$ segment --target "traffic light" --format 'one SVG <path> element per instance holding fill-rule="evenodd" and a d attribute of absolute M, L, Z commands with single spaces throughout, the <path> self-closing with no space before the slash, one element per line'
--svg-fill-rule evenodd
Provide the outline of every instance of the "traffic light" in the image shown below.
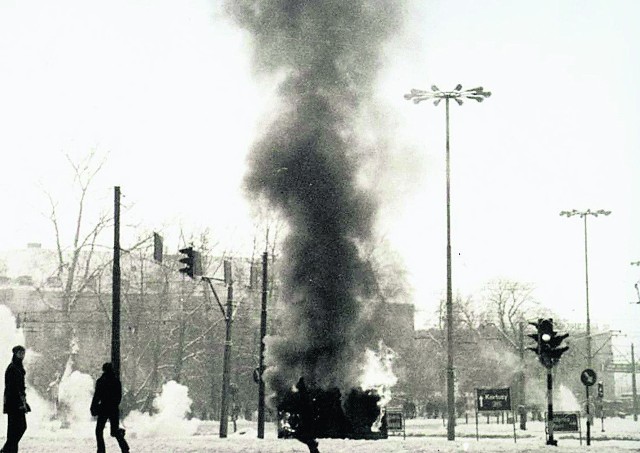
<path fill-rule="evenodd" d="M 541 341 L 540 324 L 541 324 L 543 320 L 539 318 L 538 322 L 529 322 L 529 324 L 534 326 L 536 329 L 537 333 L 533 334 L 529 334 L 527 335 L 535 341 L 535 346 L 526 348 L 536 353 L 538 355 L 540 355 L 541 349 Z"/>
<path fill-rule="evenodd" d="M 195 275 L 196 276 L 201 275 L 201 261 L 199 252 L 195 251 L 192 246 L 179 250 L 179 252 L 186 255 L 186 257 L 180 259 L 179 262 L 185 264 L 184 268 L 179 269 L 180 272 L 186 274 L 193 279 Z"/>
<path fill-rule="evenodd" d="M 598 382 L 597 387 L 597 394 L 598 398 L 603 398 L 604 396 L 604 387 L 602 382 Z"/>
<path fill-rule="evenodd" d="M 546 368 L 552 368 L 559 360 L 562 354 L 568 350 L 568 346 L 560 347 L 563 340 L 567 338 L 569 334 L 560 335 L 554 331 L 553 324 L 553 319 L 549 318 L 545 319 L 540 318 L 537 323 L 529 322 L 536 327 L 538 333 L 527 335 L 536 341 L 536 346 L 527 348 L 537 353 L 540 361 Z"/>
<path fill-rule="evenodd" d="M 542 329 L 543 333 L 542 338 L 542 344 L 544 345 L 543 352 L 551 361 L 551 366 L 555 365 L 559 360 L 563 353 L 567 351 L 570 348 L 568 346 L 560 347 L 561 343 L 570 335 L 568 333 L 560 335 L 553 330 L 553 319 L 547 319 L 545 324 L 543 322 Z"/>

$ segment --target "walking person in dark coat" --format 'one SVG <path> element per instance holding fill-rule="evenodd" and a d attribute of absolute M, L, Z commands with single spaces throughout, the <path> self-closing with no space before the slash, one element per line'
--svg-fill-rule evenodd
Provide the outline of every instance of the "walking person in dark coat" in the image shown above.
<path fill-rule="evenodd" d="M 106 453 L 103 433 L 107 420 L 109 420 L 111 436 L 116 438 L 120 448 L 123 453 L 130 452 L 129 447 L 125 439 L 125 430 L 119 427 L 119 405 L 122 398 L 122 386 L 120 381 L 116 375 L 112 363 L 106 363 L 102 365 L 103 375 L 97 380 L 95 390 L 90 409 L 93 416 L 97 416 L 97 422 L 95 431 L 97 444 L 97 453 Z"/>
<path fill-rule="evenodd" d="M 25 374 L 25 370 L 23 366 L 23 360 L 25 356 L 25 347 L 17 345 L 12 349 L 13 355 L 12 360 L 5 372 L 5 384 L 3 410 L 8 416 L 7 435 L 7 440 L 0 452 L 5 453 L 17 453 L 19 441 L 20 441 L 27 428 L 26 418 L 25 414 L 31 410 L 26 400 Z"/>
<path fill-rule="evenodd" d="M 298 392 L 298 423 L 293 435 L 293 437 L 308 446 L 310 453 L 320 453 L 318 449 L 318 443 L 314 436 L 314 422 L 313 409 L 309 393 L 303 378 L 301 377 L 296 385 Z"/>

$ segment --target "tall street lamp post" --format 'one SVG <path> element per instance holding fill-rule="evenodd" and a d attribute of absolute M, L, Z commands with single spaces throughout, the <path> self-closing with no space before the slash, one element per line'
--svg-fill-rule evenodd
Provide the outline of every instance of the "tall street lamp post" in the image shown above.
<path fill-rule="evenodd" d="M 454 381 L 453 346 L 453 323 L 451 261 L 451 232 L 450 209 L 450 159 L 449 102 L 452 98 L 458 105 L 462 105 L 464 99 L 472 99 L 480 102 L 492 94 L 481 87 L 463 90 L 461 85 L 457 85 L 453 91 L 442 91 L 433 84 L 430 91 L 415 89 L 404 95 L 404 99 L 411 100 L 416 104 L 426 100 L 433 100 L 434 105 L 438 106 L 441 101 L 445 99 L 446 121 L 446 208 L 447 238 L 446 254 L 447 278 L 447 294 L 446 307 L 447 317 L 446 321 L 447 327 L 447 394 L 448 422 L 447 426 L 448 440 L 455 440 L 455 404 Z"/>
<path fill-rule="evenodd" d="M 589 289 L 588 264 L 588 250 L 587 219 L 589 215 L 596 217 L 603 215 L 607 216 L 611 214 L 611 211 L 600 210 L 596 211 L 592 211 L 589 209 L 585 211 L 574 210 L 570 211 L 561 211 L 559 215 L 569 217 L 579 215 L 584 221 L 584 251 L 585 273 L 585 284 L 586 306 L 586 325 L 587 347 L 587 367 L 592 368 L 592 344 L 590 318 Z"/>
<path fill-rule="evenodd" d="M 574 210 L 570 211 L 561 211 L 559 215 L 569 217 L 579 215 L 584 221 L 584 250 L 585 272 L 585 284 L 586 306 L 586 326 L 587 348 L 587 368 L 592 368 L 592 341 L 590 319 L 589 290 L 588 269 L 588 262 L 587 219 L 589 215 L 596 217 L 600 215 L 608 216 L 612 212 L 603 210 L 593 211 L 589 209 L 585 211 Z M 587 445 L 590 445 L 590 437 L 591 425 L 593 424 L 591 416 L 589 414 L 590 404 L 589 391 L 587 386 L 586 388 L 587 422 Z"/>

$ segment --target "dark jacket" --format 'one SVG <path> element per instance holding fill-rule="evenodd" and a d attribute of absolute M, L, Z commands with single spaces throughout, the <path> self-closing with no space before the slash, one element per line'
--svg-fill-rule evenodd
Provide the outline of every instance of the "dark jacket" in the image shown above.
<path fill-rule="evenodd" d="M 295 432 L 300 436 L 306 437 L 310 436 L 313 429 L 313 410 L 309 392 L 303 378 L 301 377 L 296 385 L 298 392 L 297 394 L 298 398 L 298 425 Z"/>
<path fill-rule="evenodd" d="M 92 401 L 90 409 L 93 416 L 104 415 L 108 416 L 114 414 L 118 414 L 119 406 L 122 396 L 122 389 L 121 382 L 113 372 L 105 372 L 96 382 L 95 392 Z"/>
<path fill-rule="evenodd" d="M 26 373 L 21 360 L 14 356 L 5 373 L 5 385 L 3 407 L 3 413 L 29 412 L 30 409 L 26 402 L 25 374 Z"/>

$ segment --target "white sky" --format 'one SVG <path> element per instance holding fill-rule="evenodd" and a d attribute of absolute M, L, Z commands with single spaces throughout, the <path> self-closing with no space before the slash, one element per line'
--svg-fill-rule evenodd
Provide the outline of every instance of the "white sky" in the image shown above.
<path fill-rule="evenodd" d="M 475 294 L 488 280 L 502 277 L 535 284 L 539 301 L 574 321 L 585 321 L 583 234 L 581 219 L 559 217 L 560 210 L 609 209 L 613 215 L 589 220 L 589 272 L 592 323 L 607 323 L 639 338 L 640 305 L 628 304 L 637 298 L 633 285 L 640 277 L 640 268 L 629 264 L 640 259 L 638 180 L 640 137 L 639 1 L 414 1 L 406 7 L 407 27 L 388 45 L 377 92 L 380 108 L 387 111 L 391 158 L 379 178 L 389 193 L 380 213 L 380 232 L 388 235 L 411 271 L 416 304 L 422 319 L 428 320 L 445 288 L 444 107 L 425 103 L 416 106 L 402 98 L 411 88 L 483 86 L 494 94 L 482 104 L 451 105 L 453 281 L 456 292 Z M 209 226 L 227 250 L 243 250 L 253 241 L 248 205 L 241 190 L 247 151 L 275 102 L 272 82 L 254 79 L 249 62 L 250 39 L 220 14 L 219 2 L 200 0 L 60 0 L 0 0 L 0 194 L 0 210 L 4 213 L 0 231 L 0 249 L 23 248 L 28 241 L 52 245 L 52 230 L 45 217 L 46 203 L 43 188 L 56 196 L 63 211 L 72 207 L 69 170 L 63 152 L 77 158 L 93 148 L 109 158 L 93 189 L 94 210 L 111 210 L 114 185 L 121 185 L 126 209 L 123 222 L 164 233 L 169 250 L 178 249 L 180 226 L 187 236 Z M 187 175 L 193 178 L 192 188 L 183 184 Z"/>

